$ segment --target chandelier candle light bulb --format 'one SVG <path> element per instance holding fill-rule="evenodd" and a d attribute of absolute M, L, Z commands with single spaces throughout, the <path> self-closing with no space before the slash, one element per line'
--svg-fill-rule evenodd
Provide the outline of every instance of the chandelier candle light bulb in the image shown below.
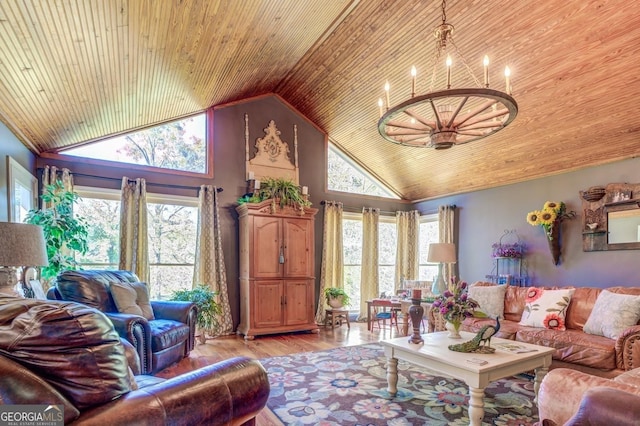
<path fill-rule="evenodd" d="M 388 111 L 390 103 L 389 97 L 390 87 L 390 86 L 388 81 L 386 81 L 384 88 L 386 96 L 386 108 Z"/>
<path fill-rule="evenodd" d="M 412 98 L 415 96 L 416 80 L 417 71 L 415 66 L 412 66 L 411 70 L 412 82 L 411 96 Z"/>
<path fill-rule="evenodd" d="M 505 77 L 505 81 L 506 89 L 505 88 L 506 93 L 510 95 L 511 93 L 510 77 L 511 73 L 510 68 L 507 66 L 506 65 L 504 72 Z"/>
<path fill-rule="evenodd" d="M 380 117 L 382 117 L 383 113 L 383 102 L 382 98 L 379 98 L 378 102 L 379 110 Z"/>
<path fill-rule="evenodd" d="M 489 63 L 489 57 L 486 55 L 485 55 L 483 60 L 484 72 L 484 83 L 485 87 L 489 88 L 489 73 L 488 69 Z"/>
<path fill-rule="evenodd" d="M 452 60 L 449 54 L 446 59 L 447 75 L 447 89 L 450 89 L 451 87 L 451 72 Z"/>

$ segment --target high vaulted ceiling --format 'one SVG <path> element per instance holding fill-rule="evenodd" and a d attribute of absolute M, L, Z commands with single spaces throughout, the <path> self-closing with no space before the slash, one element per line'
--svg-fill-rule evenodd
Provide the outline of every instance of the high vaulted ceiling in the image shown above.
<path fill-rule="evenodd" d="M 441 20 L 441 1 L 410 0 L 180 0 L 3 0 L 0 5 L 0 119 L 35 153 L 47 152 L 194 113 L 216 105 L 267 93 L 277 94 L 327 132 L 332 141 L 406 199 L 417 200 L 494 187 L 633 157 L 640 153 L 640 7 L 627 0 L 454 0 L 447 1 L 447 21 L 456 26 L 455 41 L 470 67 L 481 77 L 481 57 L 489 54 L 491 86 L 502 90 L 501 70 L 508 64 L 512 70 L 513 95 L 520 109 L 513 124 L 489 138 L 444 150 L 403 147 L 384 141 L 377 132 L 378 102 L 385 80 L 391 83 L 391 104 L 410 96 L 410 66 L 418 67 L 417 93 L 428 91 L 434 45 L 432 30 Z M 462 66 L 453 66 L 453 86 L 467 78 Z"/>

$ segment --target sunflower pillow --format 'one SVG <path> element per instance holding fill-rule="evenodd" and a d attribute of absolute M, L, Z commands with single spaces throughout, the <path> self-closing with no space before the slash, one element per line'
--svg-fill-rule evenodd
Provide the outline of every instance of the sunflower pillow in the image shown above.
<path fill-rule="evenodd" d="M 566 289 L 550 290 L 534 287 L 527 289 L 527 296 L 525 300 L 525 307 L 519 324 L 524 326 L 539 327 L 563 331 L 566 330 L 565 321 L 566 311 L 575 289 Z"/>

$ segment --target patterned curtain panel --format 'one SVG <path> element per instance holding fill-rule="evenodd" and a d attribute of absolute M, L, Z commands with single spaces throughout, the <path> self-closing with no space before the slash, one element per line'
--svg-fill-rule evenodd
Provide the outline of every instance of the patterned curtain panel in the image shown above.
<path fill-rule="evenodd" d="M 439 206 L 438 212 L 439 230 L 439 242 L 444 243 L 452 243 L 457 244 L 458 239 L 455 214 L 456 212 L 456 205 L 446 205 L 444 206 Z M 443 265 L 443 273 L 445 281 L 448 285 L 450 282 L 451 277 L 458 277 L 458 270 L 457 263 L 447 263 Z"/>
<path fill-rule="evenodd" d="M 43 190 L 44 192 L 44 187 L 52 184 L 59 180 L 63 183 L 64 189 L 68 191 L 74 191 L 73 175 L 68 168 L 59 169 L 55 166 L 45 166 L 42 176 Z M 42 208 L 47 209 L 52 206 L 42 200 Z"/>
<path fill-rule="evenodd" d="M 379 241 L 379 209 L 375 208 L 363 208 L 363 226 L 361 276 L 361 293 L 360 310 L 358 320 L 366 320 L 367 314 L 367 308 L 366 301 L 376 298 L 379 294 L 379 273 L 378 269 L 379 259 L 378 251 Z"/>
<path fill-rule="evenodd" d="M 148 242 L 147 219 L 146 184 L 144 179 L 139 178 L 134 180 L 125 176 L 122 180 L 121 193 L 120 237 L 120 251 L 119 268 L 133 272 L 144 282 L 149 282 L 149 277 Z"/>
<path fill-rule="evenodd" d="M 402 288 L 402 280 L 417 280 L 419 272 L 419 220 L 420 216 L 417 210 L 405 212 L 396 212 L 397 238 L 396 264 L 395 273 L 395 291 Z"/>
<path fill-rule="evenodd" d="M 343 234 L 343 224 L 342 220 L 343 210 L 343 204 L 339 202 L 326 201 L 324 209 L 323 245 L 320 284 L 320 291 L 317 311 L 315 319 L 318 324 L 323 324 L 325 319 L 325 302 L 324 289 L 329 287 L 344 288 Z"/>
<path fill-rule="evenodd" d="M 217 293 L 216 300 L 221 309 L 221 313 L 217 319 L 217 326 L 211 330 L 205 330 L 212 337 L 233 334 L 233 324 L 228 294 L 227 281 L 222 242 L 219 214 L 219 206 L 216 188 L 210 185 L 201 185 L 199 195 L 198 220 L 193 285 L 204 284 Z"/>

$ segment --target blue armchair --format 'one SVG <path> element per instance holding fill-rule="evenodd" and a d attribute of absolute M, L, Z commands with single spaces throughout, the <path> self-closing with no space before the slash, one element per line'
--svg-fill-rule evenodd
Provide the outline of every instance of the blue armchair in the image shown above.
<path fill-rule="evenodd" d="M 138 276 L 128 271 L 118 270 L 81 270 L 79 271 L 65 271 L 58 275 L 56 285 L 48 290 L 47 297 L 51 299 L 77 302 L 100 310 L 110 319 L 119 335 L 133 344 L 139 356 L 143 374 L 153 374 L 186 357 L 194 347 L 197 312 L 196 306 L 190 302 L 166 301 L 150 301 L 155 319 L 148 320 L 144 316 L 119 312 L 111 292 L 111 283 L 132 283 L 139 282 Z"/>

